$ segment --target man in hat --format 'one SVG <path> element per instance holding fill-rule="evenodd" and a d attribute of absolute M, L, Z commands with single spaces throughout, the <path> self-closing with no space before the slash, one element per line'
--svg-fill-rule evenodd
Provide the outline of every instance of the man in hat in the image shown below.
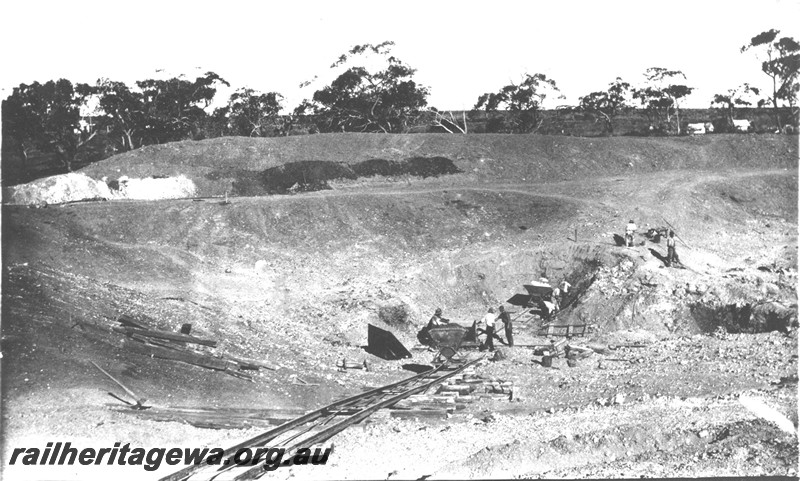
<path fill-rule="evenodd" d="M 569 291 L 572 286 L 565 278 L 560 285 L 558 289 L 558 295 L 559 305 L 564 304 L 564 301 Z"/>
<path fill-rule="evenodd" d="M 638 228 L 632 219 L 631 219 L 627 225 L 625 231 L 625 238 L 627 247 L 632 247 L 634 244 L 634 234 Z"/>
<path fill-rule="evenodd" d="M 499 314 L 498 319 L 503 323 L 505 332 L 506 340 L 509 347 L 513 347 L 513 342 L 512 321 L 510 316 L 508 312 L 506 312 L 504 306 L 499 306 Z"/>
<path fill-rule="evenodd" d="M 432 328 L 449 324 L 450 320 L 442 317 L 442 308 L 436 308 L 434 315 L 430 319 L 426 326 L 421 329 L 417 334 L 417 339 L 421 344 L 430 346 L 434 344 L 429 332 Z"/>
<path fill-rule="evenodd" d="M 677 260 L 676 249 L 676 243 L 674 231 L 670 230 L 669 232 L 669 236 L 666 240 L 668 253 L 667 254 L 667 259 L 666 263 L 667 267 L 671 267 L 673 263 Z"/>
<path fill-rule="evenodd" d="M 552 309 L 553 313 L 559 312 L 560 308 L 560 299 L 561 295 L 560 290 L 557 286 L 556 288 L 554 288 L 551 294 L 550 301 L 552 303 L 553 307 Z"/>
<path fill-rule="evenodd" d="M 430 319 L 428 324 L 428 328 L 446 325 L 449 324 L 450 320 L 442 317 L 442 309 L 437 307 L 434 314 Z"/>

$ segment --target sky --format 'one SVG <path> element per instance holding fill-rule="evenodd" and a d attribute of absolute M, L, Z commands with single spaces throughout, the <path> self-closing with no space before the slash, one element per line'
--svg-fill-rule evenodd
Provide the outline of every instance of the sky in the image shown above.
<path fill-rule="evenodd" d="M 94 83 L 101 77 L 133 84 L 137 80 L 185 75 L 189 80 L 212 70 L 232 84 L 218 94 L 220 100 L 241 86 L 284 95 L 284 108 L 291 109 L 334 75 L 329 66 L 353 45 L 394 41 L 393 54 L 417 70 L 415 81 L 430 88 L 429 104 L 443 110 L 471 109 L 480 94 L 495 91 L 512 82 L 519 82 L 525 73 L 543 73 L 556 81 L 565 99 L 549 99 L 544 106 L 575 105 L 581 95 L 606 88 L 616 77 L 641 86 L 645 69 L 657 66 L 685 73 L 686 84 L 696 89 L 683 106 L 707 108 L 713 96 L 746 82 L 770 89 L 770 79 L 760 71 L 760 62 L 752 52 L 740 53 L 739 49 L 758 33 L 774 28 L 800 41 L 800 0 L 594 0 L 520 1 L 498 0 L 475 2 L 442 0 L 366 1 L 208 1 L 144 0 L 121 2 L 101 0 L 45 1 L 30 0 L 0 2 L 0 97 L 6 98 L 18 84 L 66 78 L 74 82 Z M 300 89 L 299 83 L 320 77 L 311 88 Z"/>

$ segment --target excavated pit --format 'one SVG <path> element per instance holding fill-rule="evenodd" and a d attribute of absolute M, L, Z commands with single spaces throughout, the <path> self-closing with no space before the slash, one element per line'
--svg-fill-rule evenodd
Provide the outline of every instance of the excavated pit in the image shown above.
<path fill-rule="evenodd" d="M 433 354 L 410 348 L 415 358 L 397 362 L 368 357 L 375 370 L 336 371 L 336 361 L 362 362 L 369 323 L 390 331 L 409 348 L 414 345 L 413 334 L 439 305 L 452 320 L 467 325 L 539 277 L 574 285 L 557 323 L 594 323 L 598 329 L 582 342 L 619 346 L 640 341 L 647 346 L 611 349 L 572 366 L 560 359 L 546 370 L 523 345 L 543 342 L 532 325 L 519 324 L 518 348 L 506 349 L 508 359 L 482 366 L 487 374 L 515 381 L 515 400 L 481 404 L 468 419 L 457 415 L 442 427 L 383 421 L 340 434 L 339 471 L 328 471 L 319 478 L 387 478 L 401 465 L 420 472 L 399 472 L 397 478 L 493 476 L 485 467 L 496 447 L 521 438 L 522 446 L 502 461 L 518 469 L 495 477 L 525 476 L 584 477 L 631 475 L 684 475 L 740 473 L 762 463 L 766 474 L 796 473 L 767 463 L 796 462 L 796 441 L 767 450 L 780 433 L 767 429 L 757 452 L 751 416 L 730 393 L 765 393 L 784 377 L 796 379 L 796 331 L 766 334 L 750 328 L 764 304 L 796 301 L 796 208 L 784 205 L 782 192 L 796 187 L 796 175 L 772 172 L 758 186 L 741 172 L 668 172 L 638 175 L 630 169 L 645 169 L 636 156 L 612 169 L 595 163 L 575 164 L 573 158 L 598 159 L 597 145 L 575 153 L 555 137 L 550 150 L 570 157 L 544 164 L 525 144 L 515 165 L 486 147 L 466 157 L 453 148 L 444 154 L 417 149 L 397 156 L 444 155 L 470 175 L 418 185 L 399 183 L 309 195 L 144 202 L 111 202 L 40 209 L 4 207 L 4 346 L 12 346 L 4 374 L 4 405 L 9 406 L 8 445 L 30 436 L 44 441 L 88 431 L 84 444 L 102 439 L 155 447 L 194 441 L 229 446 L 233 436 L 173 423 L 155 426 L 107 411 L 109 384 L 88 361 L 98 361 L 153 402 L 165 405 L 311 408 L 370 386 L 386 384 L 408 375 L 398 365 L 418 370 Z M 264 169 L 291 157 L 262 148 L 226 171 L 220 158 L 187 152 L 189 144 L 158 147 L 164 157 L 138 151 L 110 164 L 128 176 L 175 175 L 202 162 L 218 181 L 195 176 L 202 196 L 234 192 L 223 185 L 250 179 L 253 196 L 335 186 L 331 179 L 356 180 L 369 175 L 425 175 L 421 168 L 393 171 L 389 149 L 366 156 L 363 168 L 303 164 L 269 172 L 276 180 L 267 180 Z M 274 365 L 251 383 L 205 370 L 137 355 L 108 326 L 122 312 L 151 317 L 159 330 L 175 332 L 187 321 L 199 335 L 221 341 L 220 351 Z M 659 224 L 665 202 L 673 206 L 669 219 L 696 249 L 679 251 L 688 269 L 667 269 L 647 248 L 663 252 L 663 243 L 616 247 L 612 236 L 632 214 L 640 226 Z M 733 456 L 721 453 L 718 465 L 698 462 L 720 425 L 746 421 L 731 448 L 743 454 L 741 471 L 726 468 Z M 717 141 L 690 139 L 679 155 L 643 152 L 641 159 L 671 162 L 700 152 L 695 143 Z M 367 445 L 383 470 L 352 474 L 360 448 Z M 773 392 L 766 401 L 796 413 L 796 388 Z M 738 167 L 763 166 L 762 148 L 737 153 Z M 710 197 L 704 179 L 726 178 L 725 190 Z M 704 336 L 726 322 L 743 334 Z M 664 472 L 651 471 L 641 457 L 666 461 Z M 442 466 L 457 442 L 455 464 Z M 562 179 L 553 184 L 537 184 L 530 179 Z M 766 317 L 762 331 L 779 322 Z M 322 159 L 313 152 L 292 158 Z M 609 152 L 623 152 L 616 138 Z M 589 453 L 590 465 L 574 457 Z M 710 170 L 722 164 L 711 162 L 700 166 Z M 458 470 L 459 464 L 469 464 L 475 471 Z M 537 143 L 537 136 L 518 136 Z"/>

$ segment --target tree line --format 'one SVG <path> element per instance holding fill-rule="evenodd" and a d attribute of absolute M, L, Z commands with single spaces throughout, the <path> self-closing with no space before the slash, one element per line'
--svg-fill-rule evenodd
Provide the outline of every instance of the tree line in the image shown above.
<path fill-rule="evenodd" d="M 261 92 L 248 88 L 237 89 L 223 106 L 208 112 L 219 87 L 231 85 L 214 71 L 192 79 L 181 76 L 164 80 L 149 79 L 135 82 L 135 87 L 109 79 L 99 79 L 94 85 L 71 82 L 67 79 L 20 85 L 2 103 L 3 165 L 12 154 L 26 164 L 30 152 L 48 153 L 57 158 L 63 170 L 69 171 L 79 152 L 102 138 L 103 150 L 99 157 L 171 141 L 229 136 L 261 137 L 287 135 L 302 130 L 309 132 L 406 132 L 414 126 L 427 125 L 444 132 L 468 133 L 466 112 L 460 116 L 428 106 L 429 88 L 414 81 L 416 70 L 392 54 L 393 42 L 356 45 L 330 65 L 335 77 L 329 84 L 318 86 L 318 77 L 300 85 L 315 91 L 289 114 L 281 114 L 283 98 L 279 92 Z M 563 106 L 558 109 L 586 114 L 602 124 L 607 135 L 613 135 L 616 118 L 633 109 L 643 109 L 654 131 L 668 135 L 681 133 L 681 104 L 693 91 L 682 71 L 653 66 L 645 71 L 641 85 L 634 85 L 618 77 L 604 89 L 582 95 L 577 106 Z M 789 106 L 796 124 L 800 63 L 800 43 L 773 29 L 752 37 L 740 50 L 753 53 L 761 63 L 761 71 L 771 79 L 771 92 L 763 91 L 747 83 L 713 95 L 710 107 L 722 109 L 732 125 L 737 107 L 772 105 L 776 124 L 780 128 L 779 106 Z M 542 106 L 546 99 L 563 98 L 555 80 L 540 73 L 524 73 L 522 79 L 478 96 L 472 111 L 487 116 L 486 132 L 527 133 L 537 132 L 543 123 Z M 368 56 L 377 67 L 366 68 L 361 62 Z"/>

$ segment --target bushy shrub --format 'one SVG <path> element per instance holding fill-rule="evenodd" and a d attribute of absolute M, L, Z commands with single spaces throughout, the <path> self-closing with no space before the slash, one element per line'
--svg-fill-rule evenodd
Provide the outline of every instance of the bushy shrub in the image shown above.
<path fill-rule="evenodd" d="M 399 302 L 380 306 L 378 314 L 379 319 L 386 324 L 399 326 L 406 325 L 409 321 L 408 309 L 405 303 Z"/>

